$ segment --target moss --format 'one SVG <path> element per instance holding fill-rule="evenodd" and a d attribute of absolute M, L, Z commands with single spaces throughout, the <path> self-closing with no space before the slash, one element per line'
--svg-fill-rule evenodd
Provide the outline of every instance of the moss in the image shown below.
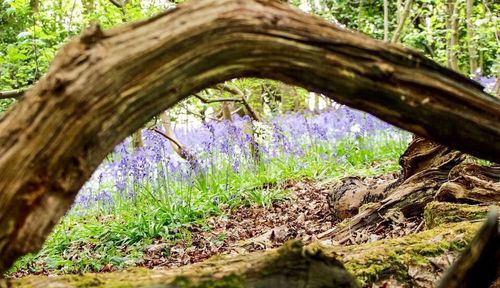
<path fill-rule="evenodd" d="M 366 210 L 379 206 L 379 203 L 374 202 L 364 203 L 359 209 L 359 212 L 357 213 L 360 213 Z"/>
<path fill-rule="evenodd" d="M 433 229 L 399 238 L 383 240 L 364 244 L 330 248 L 330 253 L 335 253 L 341 255 L 346 268 L 350 271 L 361 281 L 363 285 L 367 285 L 381 279 L 385 279 L 392 277 L 399 281 L 406 282 L 410 279 L 408 272 L 409 266 L 420 265 L 430 265 L 432 258 L 436 257 L 448 252 L 462 250 L 472 238 L 479 227 L 479 223 L 473 223 L 463 222 L 459 223 L 444 224 Z"/>
<path fill-rule="evenodd" d="M 480 220 L 485 219 L 488 212 L 492 207 L 463 204 L 450 203 L 442 202 L 432 202 L 427 204 L 424 211 L 424 218 L 425 224 L 427 229 L 433 228 L 439 225 L 446 223 L 454 223 L 464 221 L 469 221 Z"/>
<path fill-rule="evenodd" d="M 343 282 L 348 283 L 351 276 L 345 272 L 344 267 L 358 278 L 363 285 L 368 285 L 376 281 L 391 277 L 406 283 L 411 279 L 408 271 L 410 267 L 430 265 L 433 258 L 454 251 L 459 251 L 465 247 L 481 224 L 479 223 L 459 222 L 461 223 L 446 223 L 429 230 L 399 238 L 389 239 L 358 245 L 325 247 L 316 243 L 304 247 L 300 241 L 289 241 L 280 249 L 233 257 L 223 256 L 217 257 L 205 262 L 170 270 L 152 270 L 137 268 L 121 272 L 82 275 L 78 276 L 65 276 L 50 278 L 38 276 L 15 281 L 16 286 L 25 287 L 32 287 L 34 283 L 56 283 L 74 287 L 123 287 L 137 285 L 151 285 L 163 283 L 171 283 L 163 287 L 195 288 L 243 287 L 248 279 L 260 279 L 270 287 L 279 281 L 294 281 L 311 277 L 323 279 L 331 284 L 332 279 L 348 279 Z M 341 264 L 337 259 L 346 264 Z"/>
<path fill-rule="evenodd" d="M 184 276 L 180 276 L 176 278 L 168 285 L 177 288 L 239 288 L 244 287 L 243 283 L 244 283 L 243 279 L 239 276 L 235 275 L 228 275 L 220 279 L 210 280 L 203 281 L 199 283 L 195 283 L 188 278 Z"/>

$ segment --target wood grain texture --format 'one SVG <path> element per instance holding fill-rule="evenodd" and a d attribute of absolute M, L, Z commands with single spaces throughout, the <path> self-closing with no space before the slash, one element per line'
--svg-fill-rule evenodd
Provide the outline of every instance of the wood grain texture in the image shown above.
<path fill-rule="evenodd" d="M 377 41 L 308 15 L 272 0 L 195 0 L 148 20 L 105 31 L 93 26 L 67 44 L 58 52 L 47 74 L 12 107 L 0 121 L 0 273 L 4 272 L 19 256 L 38 250 L 53 226 L 69 208 L 80 188 L 112 148 L 151 118 L 197 91 L 228 79 L 247 76 L 276 79 L 324 94 L 339 102 L 371 113 L 397 126 L 485 159 L 500 162 L 500 100 L 483 93 L 480 86 L 454 72 L 440 66 L 411 50 Z"/>

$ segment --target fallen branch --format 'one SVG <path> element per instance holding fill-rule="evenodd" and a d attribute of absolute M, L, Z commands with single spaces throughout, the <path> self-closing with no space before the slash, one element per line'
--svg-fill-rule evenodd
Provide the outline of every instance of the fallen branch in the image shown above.
<path fill-rule="evenodd" d="M 203 262 L 178 268 L 160 270 L 136 269 L 120 272 L 49 277 L 43 276 L 33 276 L 12 281 L 12 286 L 53 286 L 70 287 L 78 283 L 98 283 L 103 287 L 111 286 L 118 281 L 122 285 L 133 286 L 192 287 L 289 287 L 357 287 L 352 277 L 342 268 L 343 266 L 359 280 L 364 287 L 381 286 L 387 281 L 396 282 L 396 287 L 411 284 L 412 287 L 432 287 L 450 264 L 450 259 L 455 259 L 472 238 L 479 227 L 480 223 L 461 222 L 442 225 L 433 229 L 400 238 L 383 240 L 359 245 L 341 246 L 327 246 L 323 244 L 313 243 L 304 247 L 297 241 L 288 242 L 282 248 L 232 256 L 218 256 Z"/>
<path fill-rule="evenodd" d="M 147 121 L 189 96 L 213 85 L 237 77 L 268 77 L 324 94 L 340 103 L 369 112 L 392 124 L 484 159 L 500 162 L 500 100 L 483 92 L 480 85 L 427 59 L 418 53 L 402 47 L 388 44 L 342 28 L 274 1 L 250 0 L 199 0 L 187 2 L 154 18 L 105 31 L 94 25 L 65 45 L 57 54 L 46 74 L 5 113 L 0 122 L 0 272 L 5 272 L 21 255 L 38 250 L 53 227 L 71 206 L 77 193 L 105 157 L 121 141 L 144 125 Z M 192 44 L 204 42 L 203 48 Z"/>
<path fill-rule="evenodd" d="M 209 99 L 205 98 L 199 94 L 193 94 L 194 97 L 198 99 L 202 102 L 206 104 L 222 102 L 242 102 L 242 99 L 232 98 L 221 98 Z"/>
<path fill-rule="evenodd" d="M 18 90 L 4 91 L 0 91 L 0 99 L 15 99 L 21 97 L 26 91 L 26 89 L 16 89 Z"/>

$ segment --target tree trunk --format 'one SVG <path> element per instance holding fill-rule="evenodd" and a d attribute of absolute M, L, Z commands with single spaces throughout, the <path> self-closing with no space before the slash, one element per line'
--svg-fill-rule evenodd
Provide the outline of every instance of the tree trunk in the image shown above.
<path fill-rule="evenodd" d="M 410 13 L 413 2 L 413 0 L 406 0 L 405 4 L 401 11 L 398 13 L 399 17 L 397 26 L 395 31 L 391 40 L 391 43 L 396 43 L 398 42 L 405 24 L 407 18 Z"/>
<path fill-rule="evenodd" d="M 389 0 L 384 0 L 383 4 L 384 18 L 384 40 L 386 43 L 389 39 L 389 20 L 388 16 L 389 10 Z"/>
<path fill-rule="evenodd" d="M 448 17 L 447 22 L 447 27 L 449 35 L 447 42 L 447 55 L 448 67 L 458 72 L 459 71 L 458 58 L 458 53 L 457 49 L 459 48 L 458 29 L 458 20 L 459 2 L 454 0 L 447 0 L 446 4 Z"/>
<path fill-rule="evenodd" d="M 477 43 L 474 38 L 475 36 L 475 30 L 473 18 L 474 0 L 466 0 L 466 7 L 467 29 L 468 42 L 469 62 L 469 71 L 470 75 L 476 75 L 478 67 L 477 46 L 476 48 Z"/>
<path fill-rule="evenodd" d="M 140 148 L 144 147 L 144 143 L 142 137 L 142 132 L 140 128 L 139 130 L 138 130 L 132 134 L 132 145 L 135 151 L 136 150 Z"/>
<path fill-rule="evenodd" d="M 153 18 L 103 32 L 98 26 L 91 27 L 60 50 L 45 76 L 5 113 L 0 122 L 0 273 L 4 272 L 21 255 L 38 250 L 51 229 L 71 206 L 78 191 L 113 147 L 152 118 L 197 91 L 228 79 L 247 76 L 266 77 L 297 85 L 327 96 L 343 104 L 369 112 L 397 126 L 491 161 L 500 161 L 500 100 L 484 93 L 479 85 L 456 73 L 440 66 L 411 50 L 371 39 L 273 1 L 263 0 L 201 0 L 188 2 Z"/>
<path fill-rule="evenodd" d="M 498 99 L 500 99 L 500 70 L 497 74 L 495 86 L 495 94 Z"/>

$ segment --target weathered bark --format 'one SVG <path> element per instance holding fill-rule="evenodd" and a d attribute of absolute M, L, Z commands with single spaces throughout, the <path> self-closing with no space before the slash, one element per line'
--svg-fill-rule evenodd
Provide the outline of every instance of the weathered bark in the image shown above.
<path fill-rule="evenodd" d="M 464 203 L 478 203 L 491 204 L 500 203 L 500 166 L 496 165 L 492 166 L 481 166 L 476 164 L 464 163 L 454 167 L 450 172 L 448 177 L 448 181 L 441 186 L 435 197 L 437 200 L 444 201 Z"/>
<path fill-rule="evenodd" d="M 187 287 L 274 287 L 335 288 L 340 287 L 351 288 L 360 287 L 355 279 L 333 255 L 326 256 L 321 248 L 315 247 L 305 247 L 298 241 L 290 241 L 278 250 L 254 253 L 247 255 L 214 258 L 201 263 L 170 270 L 143 270 L 121 272 L 117 275 L 109 274 L 93 274 L 81 276 L 63 276 L 58 279 L 34 278 L 14 282 L 16 286 L 51 285 L 50 287 L 85 286 L 80 283 L 94 287 L 110 287 L 118 284 L 122 287 L 159 287 L 172 288 Z"/>
<path fill-rule="evenodd" d="M 355 216 L 359 211 L 360 207 L 365 204 L 380 201 L 388 196 L 388 190 L 387 188 L 394 180 L 391 174 L 386 177 L 367 178 L 357 177 L 348 177 L 343 179 L 328 190 L 330 190 L 329 205 L 333 216 L 337 219 L 341 220 Z"/>
<path fill-rule="evenodd" d="M 378 202 L 372 203 L 353 217 L 338 225 L 323 236 L 332 236 L 334 240 L 344 243 L 350 242 L 354 232 L 373 227 L 383 222 L 395 212 L 400 213 L 405 217 L 409 217 L 421 215 L 426 204 L 432 201 L 435 194 L 440 185 L 446 181 L 447 172 L 439 169 L 430 169 L 414 175 L 402 183 L 390 189 L 386 192 L 390 195 Z"/>
<path fill-rule="evenodd" d="M 59 51 L 47 74 L 6 113 L 0 123 L 0 273 L 4 272 L 19 256 L 39 249 L 43 241 L 57 221 L 70 207 L 78 191 L 103 159 L 118 143 L 152 118 L 197 91 L 228 79 L 246 76 L 267 77 L 298 85 L 327 96 L 343 104 L 367 111 L 395 125 L 492 161 L 500 161 L 500 100 L 484 93 L 478 85 L 406 48 L 390 45 L 346 30 L 273 1 L 263 0 L 201 0 L 192 1 L 151 19 L 103 32 L 94 25 Z"/>
<path fill-rule="evenodd" d="M 266 284 L 259 287 L 296 287 L 298 283 L 305 285 L 305 281 L 311 279 L 310 285 L 317 285 L 319 281 L 324 280 L 322 287 L 343 287 L 332 281 L 337 276 L 346 274 L 338 264 L 339 260 L 359 280 L 364 287 L 384 287 L 384 282 L 389 280 L 401 285 L 411 285 L 411 287 L 432 287 L 452 261 L 473 237 L 479 227 L 480 223 L 461 222 L 446 224 L 416 234 L 394 239 L 387 239 L 359 245 L 341 246 L 326 246 L 313 243 L 302 248 L 294 241 L 277 250 L 269 250 L 234 256 L 218 256 L 201 263 L 165 270 L 156 270 L 136 269 L 120 272 L 49 277 L 33 276 L 11 281 L 17 287 L 82 287 L 86 285 L 94 287 L 114 287 L 114 285 L 132 287 L 172 287 L 171 283 L 177 279 L 177 287 L 227 287 L 231 285 L 238 287 L 255 287 L 259 284 Z M 316 286 L 297 286 L 300 287 L 316 287 Z M 284 282 L 274 283 L 280 279 Z"/>
<path fill-rule="evenodd" d="M 437 288 L 450 288 L 467 287 L 488 288 L 496 279 L 500 277 L 500 232 L 498 222 L 498 211 L 491 211 L 487 220 L 469 245 L 454 264 L 452 265 L 438 285 Z"/>
<path fill-rule="evenodd" d="M 400 209 L 406 217 L 421 213 L 425 205 L 433 199 L 439 187 L 447 181 L 450 170 L 465 159 L 464 154 L 423 138 L 417 137 L 410 144 L 407 149 L 400 157 L 400 164 L 402 168 L 401 176 L 395 180 L 385 177 L 385 183 L 373 186 L 363 185 L 360 180 L 354 181 L 351 176 L 342 181 L 332 189 L 332 202 L 333 214 L 340 219 L 352 217 L 344 229 L 335 232 L 337 240 L 343 240 L 352 230 L 361 229 L 380 221 L 385 213 L 392 209 Z M 361 206 L 373 202 L 379 202 L 357 215 Z"/>
<path fill-rule="evenodd" d="M 405 151 L 400 157 L 400 165 L 402 169 L 402 174 L 399 183 L 403 182 L 415 174 L 434 168 L 442 169 L 449 172 L 451 168 L 465 160 L 465 155 L 459 152 L 424 138 L 418 137 L 414 137 L 414 139 Z"/>

